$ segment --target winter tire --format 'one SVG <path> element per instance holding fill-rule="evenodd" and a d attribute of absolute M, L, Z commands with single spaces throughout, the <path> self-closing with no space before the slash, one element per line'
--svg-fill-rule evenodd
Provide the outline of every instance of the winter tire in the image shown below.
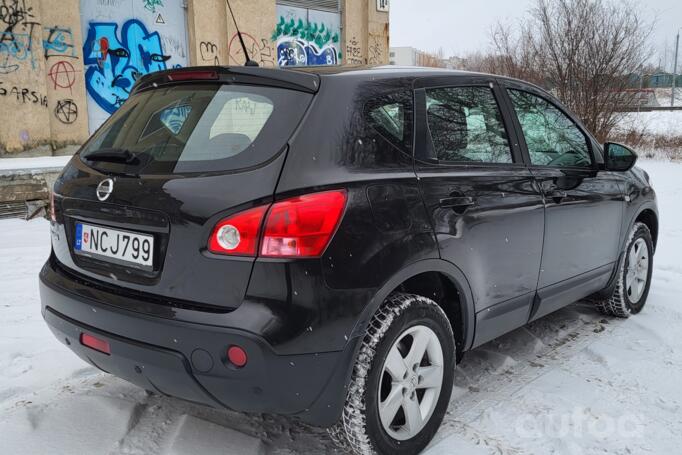
<path fill-rule="evenodd" d="M 646 225 L 638 222 L 633 227 L 629 235 L 623 257 L 620 263 L 616 286 L 611 297 L 596 301 L 598 310 L 605 314 L 628 319 L 630 315 L 639 313 L 645 305 L 649 292 L 653 267 L 653 258 L 654 250 L 650 231 Z"/>
<path fill-rule="evenodd" d="M 434 301 L 418 295 L 395 293 L 390 295 L 374 315 L 368 327 L 355 364 L 346 401 L 340 422 L 330 430 L 331 437 L 343 446 L 358 454 L 417 454 L 431 441 L 442 422 L 452 391 L 455 363 L 455 347 L 452 329 L 445 313 Z"/>

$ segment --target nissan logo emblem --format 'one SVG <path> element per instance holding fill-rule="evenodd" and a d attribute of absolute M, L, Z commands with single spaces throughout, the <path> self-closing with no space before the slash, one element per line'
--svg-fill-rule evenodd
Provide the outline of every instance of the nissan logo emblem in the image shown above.
<path fill-rule="evenodd" d="M 114 184 L 113 180 L 109 178 L 100 182 L 97 187 L 96 191 L 96 195 L 99 201 L 106 201 L 113 191 Z"/>

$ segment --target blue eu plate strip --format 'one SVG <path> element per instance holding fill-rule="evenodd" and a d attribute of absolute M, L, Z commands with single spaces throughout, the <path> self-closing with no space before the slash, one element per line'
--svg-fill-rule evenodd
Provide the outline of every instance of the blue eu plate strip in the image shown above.
<path fill-rule="evenodd" d="M 78 223 L 76 226 L 75 247 L 76 250 L 81 250 L 82 244 L 82 234 L 83 228 L 82 224 Z"/>

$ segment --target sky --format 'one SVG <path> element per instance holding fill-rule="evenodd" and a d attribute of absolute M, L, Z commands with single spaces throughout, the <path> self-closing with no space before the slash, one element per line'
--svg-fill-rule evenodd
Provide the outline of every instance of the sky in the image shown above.
<path fill-rule="evenodd" d="M 506 23 L 513 23 L 523 16 L 536 0 L 392 0 L 390 4 L 390 28 L 391 46 L 410 46 L 429 51 L 436 51 L 442 47 L 445 56 L 455 55 L 459 56 L 479 50 L 484 51 L 490 47 L 490 28 L 499 21 Z M 673 53 L 675 36 L 678 28 L 682 27 L 682 0 L 639 0 L 640 9 L 652 20 L 657 20 L 651 43 L 657 54 L 662 54 L 667 43 L 669 58 Z"/>

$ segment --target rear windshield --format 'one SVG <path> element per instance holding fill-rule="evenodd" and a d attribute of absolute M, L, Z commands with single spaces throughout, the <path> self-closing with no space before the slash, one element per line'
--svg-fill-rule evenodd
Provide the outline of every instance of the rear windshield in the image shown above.
<path fill-rule="evenodd" d="M 283 149 L 303 115 L 313 95 L 286 89 L 260 86 L 208 84 L 204 85 L 192 84 L 153 89 L 131 97 L 95 134 L 81 151 L 81 159 L 90 166 L 106 172 L 138 174 L 169 174 L 239 170 L 263 163 Z"/>

